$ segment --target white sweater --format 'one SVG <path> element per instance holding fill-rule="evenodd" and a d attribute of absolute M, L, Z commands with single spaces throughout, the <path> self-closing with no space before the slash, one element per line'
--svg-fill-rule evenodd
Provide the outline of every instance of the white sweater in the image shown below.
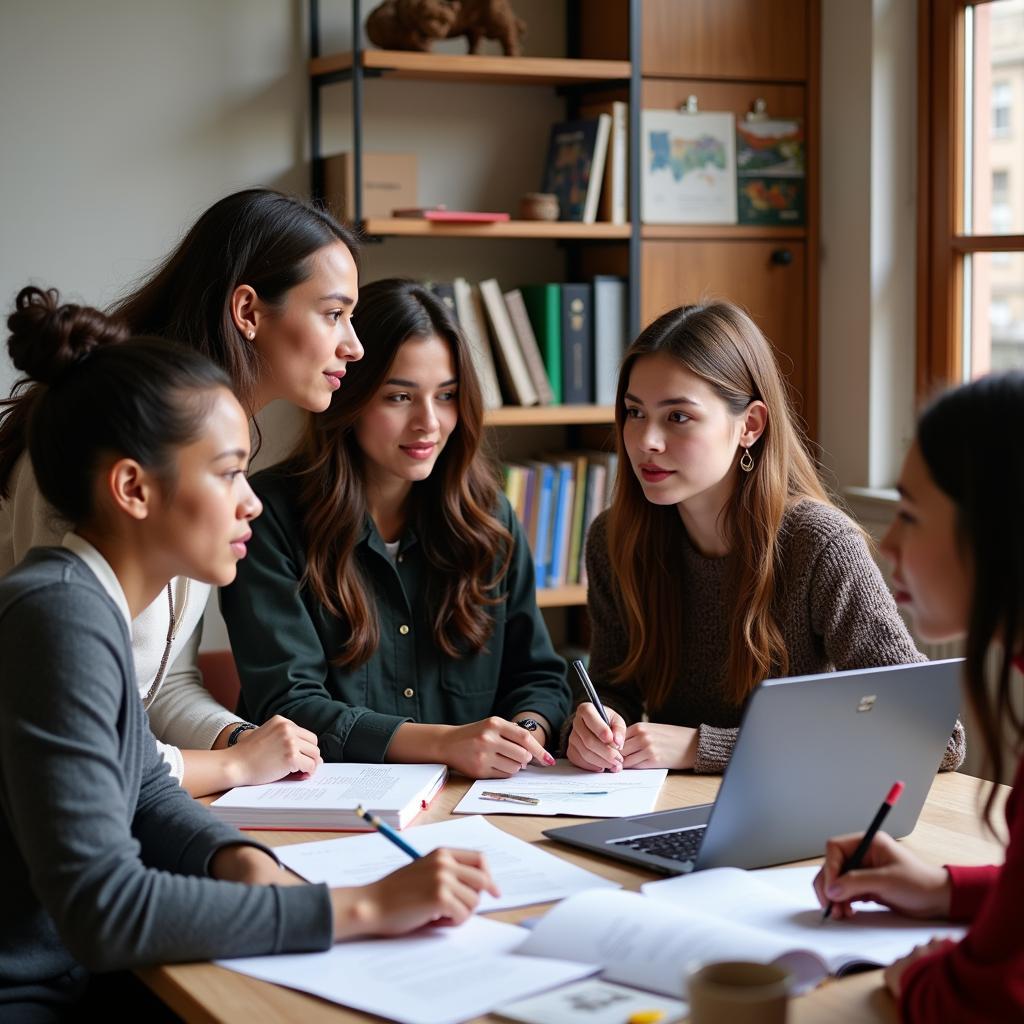
<path fill-rule="evenodd" d="M 208 584 L 176 578 L 171 583 L 178 626 L 163 680 L 146 711 L 162 757 L 169 763 L 172 774 L 180 781 L 185 773 L 181 749 L 210 749 L 222 730 L 240 719 L 217 703 L 204 687 L 196 662 L 201 632 L 199 625 L 211 590 Z M 61 521 L 39 492 L 27 454 L 22 455 L 15 467 L 10 484 L 10 499 L 0 506 L 0 574 L 6 573 L 34 546 L 59 545 L 69 525 Z M 132 622 L 132 647 L 140 696 L 145 699 L 156 678 L 165 650 L 170 617 L 167 595 L 166 590 Z"/>

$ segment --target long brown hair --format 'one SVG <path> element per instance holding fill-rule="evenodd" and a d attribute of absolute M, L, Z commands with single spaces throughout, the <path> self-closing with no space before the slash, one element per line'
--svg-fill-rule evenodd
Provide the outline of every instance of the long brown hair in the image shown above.
<path fill-rule="evenodd" d="M 356 318 L 365 358 L 350 365 L 344 383 L 327 412 L 307 418 L 304 434 L 288 461 L 289 471 L 299 475 L 308 562 L 303 580 L 330 613 L 347 621 L 350 637 L 333 662 L 351 668 L 367 662 L 379 644 L 379 626 L 369 591 L 354 555 L 368 513 L 365 489 L 364 457 L 353 432 L 357 421 L 386 379 L 398 351 L 406 341 L 438 336 L 450 346 L 456 373 L 458 420 L 429 478 L 413 484 L 409 521 L 432 569 L 428 607 L 437 608 L 432 622 L 436 644 L 449 656 L 458 657 L 481 650 L 493 632 L 494 619 L 489 609 L 502 600 L 492 593 L 509 568 L 512 536 L 494 515 L 498 494 L 497 476 L 480 450 L 483 422 L 482 394 L 465 341 L 442 303 L 422 285 L 408 280 L 386 279 L 361 288 Z"/>
<path fill-rule="evenodd" d="M 747 474 L 734 463 L 735 488 L 725 510 L 725 529 L 734 558 L 738 606 L 743 610 L 731 624 L 725 693 L 739 705 L 759 682 L 774 672 L 786 675 L 789 655 L 771 607 L 778 579 L 779 534 L 784 514 L 793 502 L 804 498 L 831 504 L 801 439 L 782 376 L 768 342 L 750 318 L 739 308 L 724 301 L 676 308 L 650 324 L 627 350 L 620 370 L 615 413 L 620 468 L 608 517 L 608 551 L 617 576 L 619 599 L 629 638 L 626 657 L 613 673 L 613 680 L 638 679 L 650 709 L 662 706 L 681 676 L 685 657 L 678 624 L 685 611 L 678 571 L 685 531 L 675 505 L 657 506 L 647 500 L 630 465 L 623 441 L 626 411 L 625 396 L 633 367 L 640 358 L 655 354 L 668 354 L 709 385 L 737 416 L 754 400 L 763 401 L 768 409 L 767 426 L 750 451 L 755 467 Z"/>
<path fill-rule="evenodd" d="M 965 689 L 984 744 L 986 762 L 997 785 L 1002 780 L 1005 767 L 1004 741 L 1008 738 L 1016 757 L 1024 756 L 1024 717 L 1014 708 L 1012 670 L 1014 658 L 1024 654 L 1024 537 L 1019 520 L 1024 503 L 1024 461 L 1015 432 L 1024 404 L 1024 372 L 1016 371 L 982 378 L 940 396 L 920 417 L 915 439 L 934 482 L 956 505 L 958 538 L 963 556 L 974 570 L 965 655 Z M 997 786 L 993 785 L 985 803 L 985 816 L 990 824 Z M 991 681 L 985 666 L 994 647 L 997 653 L 995 679 Z"/>

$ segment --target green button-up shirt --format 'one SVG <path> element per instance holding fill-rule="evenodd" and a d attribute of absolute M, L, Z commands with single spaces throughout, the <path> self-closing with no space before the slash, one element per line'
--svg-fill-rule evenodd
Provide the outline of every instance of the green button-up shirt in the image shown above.
<path fill-rule="evenodd" d="M 501 496 L 496 515 L 513 536 L 514 550 L 509 569 L 496 589 L 503 602 L 493 607 L 495 630 L 482 652 L 452 659 L 435 645 L 425 587 L 431 570 L 413 532 L 406 531 L 394 562 L 369 516 L 354 555 L 373 596 L 380 629 L 380 645 L 368 661 L 354 669 L 330 664 L 349 636 L 348 623 L 331 615 L 301 581 L 307 563 L 296 479 L 276 467 L 253 476 L 251 483 L 264 505 L 235 582 L 219 595 L 243 689 L 238 713 L 259 724 L 279 713 L 316 734 L 325 761 L 383 762 L 393 734 L 405 722 L 462 725 L 495 715 L 511 720 L 526 709 L 543 715 L 551 723 L 554 740 L 571 704 L 564 662 L 555 652 L 536 602 L 532 555 L 508 500 Z"/>

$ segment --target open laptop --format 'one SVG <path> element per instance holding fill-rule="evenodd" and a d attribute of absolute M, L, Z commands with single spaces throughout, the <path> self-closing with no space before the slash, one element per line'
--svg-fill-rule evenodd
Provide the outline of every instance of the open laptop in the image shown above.
<path fill-rule="evenodd" d="M 913 830 L 959 714 L 961 658 L 943 661 L 787 678 L 763 682 L 748 700 L 737 741 L 715 803 L 545 830 L 549 838 L 665 874 L 677 874 L 719 866 L 758 868 L 822 855 L 827 837 L 866 829 L 896 779 L 905 782 L 903 794 L 885 821 L 884 829 L 898 839 Z"/>

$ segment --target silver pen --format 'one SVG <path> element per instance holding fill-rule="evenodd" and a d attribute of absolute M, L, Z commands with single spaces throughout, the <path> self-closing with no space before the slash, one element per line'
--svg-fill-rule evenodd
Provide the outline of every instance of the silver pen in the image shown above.
<path fill-rule="evenodd" d="M 573 659 L 572 664 L 589 699 L 606 725 L 610 727 L 610 723 L 607 713 L 587 672 L 582 660 L 578 659 Z"/>

